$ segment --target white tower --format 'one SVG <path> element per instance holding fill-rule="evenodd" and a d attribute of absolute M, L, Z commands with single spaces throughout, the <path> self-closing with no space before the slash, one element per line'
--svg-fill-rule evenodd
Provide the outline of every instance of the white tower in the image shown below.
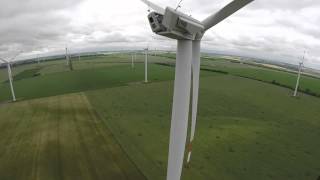
<path fill-rule="evenodd" d="M 299 87 L 301 74 L 303 65 L 303 62 L 300 62 L 299 64 L 299 68 L 298 73 L 297 80 L 294 93 L 293 96 L 296 97 L 297 95 L 297 94 Z"/>
<path fill-rule="evenodd" d="M 66 64 L 68 67 L 69 65 L 69 59 L 68 52 L 68 48 L 66 46 L 65 50 Z"/>
<path fill-rule="evenodd" d="M 145 51 L 145 83 L 148 83 L 148 48 L 146 48 Z"/>
<path fill-rule="evenodd" d="M 131 68 L 134 69 L 134 55 L 136 54 L 132 54 L 131 61 Z"/>
<path fill-rule="evenodd" d="M 299 62 L 299 66 L 297 80 L 294 93 L 293 96 L 294 97 L 296 97 L 298 92 L 300 81 L 302 70 L 305 58 L 306 52 L 305 50 L 304 53 L 304 54 L 302 58 L 301 62 Z"/>
<path fill-rule="evenodd" d="M 204 36 L 205 32 L 254 0 L 234 0 L 216 13 L 201 21 L 196 20 L 189 15 L 183 13 L 174 8 L 166 7 L 165 9 L 147 0 L 141 0 L 147 5 L 156 11 L 148 14 L 148 18 L 152 31 L 156 34 L 177 40 L 177 51 L 175 71 L 175 75 L 171 124 L 170 135 L 169 152 L 167 172 L 167 180 L 179 180 L 181 176 L 186 144 L 189 117 L 190 97 L 191 85 L 193 86 L 192 101 L 191 138 L 189 142 L 190 148 L 193 141 L 196 123 L 199 82 L 200 64 L 200 49 L 202 37 Z M 190 160 L 191 154 L 191 149 L 188 151 L 188 161 Z"/>
<path fill-rule="evenodd" d="M 66 53 L 65 57 L 66 55 L 67 66 L 69 66 L 69 68 L 72 72 L 73 70 L 73 65 L 69 56 L 68 52 L 68 48 L 66 47 L 65 51 L 66 49 Z"/>
<path fill-rule="evenodd" d="M 13 80 L 11 66 L 10 62 L 4 59 L 0 58 L 0 60 L 1 60 L 6 63 L 7 68 L 8 76 L 10 87 L 11 92 L 12 96 L 12 101 L 15 102 L 16 100 L 16 98 L 13 84 Z"/>

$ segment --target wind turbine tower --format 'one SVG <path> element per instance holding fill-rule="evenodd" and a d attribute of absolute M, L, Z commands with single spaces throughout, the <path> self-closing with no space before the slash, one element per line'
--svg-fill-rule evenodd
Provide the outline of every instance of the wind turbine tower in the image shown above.
<path fill-rule="evenodd" d="M 302 70 L 303 65 L 305 57 L 305 53 L 304 51 L 304 55 L 301 62 L 299 62 L 299 68 L 298 73 L 297 80 L 294 93 L 293 96 L 296 97 L 298 92 L 300 81 Z"/>
<path fill-rule="evenodd" d="M 65 51 L 66 65 L 69 66 L 69 61 L 68 52 L 68 48 L 66 46 Z"/>
<path fill-rule="evenodd" d="M 143 82 L 148 83 L 148 48 L 146 48 L 145 51 L 145 81 Z"/>
<path fill-rule="evenodd" d="M 131 66 L 133 70 L 134 68 L 134 62 L 135 54 L 133 52 L 131 59 L 132 57 L 131 62 Z"/>
<path fill-rule="evenodd" d="M 13 84 L 13 80 L 11 66 L 11 62 L 2 58 L 0 58 L 1 61 L 5 63 L 6 63 L 8 73 L 8 77 L 10 86 L 10 88 L 12 96 L 12 101 L 15 102 L 16 100 L 16 98 Z M 12 60 L 16 59 L 15 58 L 15 57 L 11 59 Z"/>
<path fill-rule="evenodd" d="M 69 66 L 69 68 L 72 72 L 73 71 L 73 67 L 72 62 L 69 56 L 68 52 L 68 48 L 66 46 L 66 53 L 65 57 L 66 55 L 67 66 Z"/>
<path fill-rule="evenodd" d="M 149 13 L 148 18 L 152 31 L 157 34 L 169 38 L 177 40 L 177 48 L 175 74 L 173 100 L 171 122 L 170 135 L 169 152 L 167 172 L 167 180 L 180 180 L 183 165 L 187 136 L 189 115 L 191 87 L 192 85 L 192 101 L 191 138 L 189 142 L 189 146 L 191 148 L 195 132 L 197 112 L 200 66 L 200 53 L 201 41 L 206 31 L 210 29 L 237 11 L 253 1 L 254 0 L 235 0 L 214 14 L 202 21 L 198 21 L 191 16 L 178 11 L 180 4 L 180 2 L 177 8 L 163 8 L 147 0 L 140 0 L 155 11 Z M 192 149 L 190 148 L 188 154 L 188 163 L 190 160 Z"/>

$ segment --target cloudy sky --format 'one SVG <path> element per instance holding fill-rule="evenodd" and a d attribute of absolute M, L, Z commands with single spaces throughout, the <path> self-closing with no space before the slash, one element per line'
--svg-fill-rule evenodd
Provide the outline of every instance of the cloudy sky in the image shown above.
<path fill-rule="evenodd" d="M 63 53 L 64 47 L 68 46 L 71 52 L 99 50 L 115 50 L 140 49 L 148 46 L 155 49 L 175 49 L 175 41 L 157 36 L 152 33 L 147 21 L 148 7 L 138 0 L 0 0 L 0 57 L 9 57 L 18 52 L 23 51 L 19 58 L 33 57 L 38 55 L 43 56 L 53 54 Z M 206 33 L 202 46 L 203 51 L 219 51 L 250 55 L 289 61 L 296 64 L 303 54 L 303 51 L 307 50 L 307 58 L 306 65 L 320 68 L 320 0 L 256 0 L 255 1 Z M 183 0 L 180 10 L 200 20 L 215 12 L 231 1 L 229 0 Z M 167 6 L 176 7 L 179 0 L 152 0 L 163 7 Z"/>

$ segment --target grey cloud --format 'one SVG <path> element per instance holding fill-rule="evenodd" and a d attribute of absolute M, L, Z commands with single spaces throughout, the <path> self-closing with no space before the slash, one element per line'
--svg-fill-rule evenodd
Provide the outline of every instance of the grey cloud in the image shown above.
<path fill-rule="evenodd" d="M 43 13 L 64 9 L 74 6 L 81 1 L 77 0 L 9 0 L 1 0 L 0 13 L 0 18 L 10 18 L 14 16 L 27 15 L 25 14 Z"/>
<path fill-rule="evenodd" d="M 88 42 L 93 43 L 107 43 L 128 42 L 129 40 L 126 36 L 120 33 L 116 32 L 112 32 L 107 34 L 106 34 L 102 37 L 96 38 L 92 35 L 88 37 L 87 38 Z"/>
<path fill-rule="evenodd" d="M 8 56 L 18 49 L 25 51 L 32 51 L 54 42 L 64 41 L 64 37 L 68 32 L 72 32 L 72 27 L 70 23 L 70 18 L 63 15 L 61 12 L 67 8 L 75 6 L 82 1 L 74 0 L 25 0 L 27 1 L 14 0 L 6 1 L 2 0 L 0 8 L 0 36 L 2 37 L 0 40 L 0 44 L 8 48 L 3 48 L 0 53 L 3 57 L 4 54 Z"/>
<path fill-rule="evenodd" d="M 253 2 L 251 8 L 254 9 L 263 9 L 274 10 L 279 9 L 283 10 L 294 11 L 305 8 L 312 7 L 320 7 L 320 1 L 316 0 L 257 0 Z"/>
<path fill-rule="evenodd" d="M 25 16 L 21 18 L 12 19 L 4 22 L 2 21 L 4 25 L 0 27 L 0 33 L 3 37 L 0 41 L 0 43 L 13 43 L 24 42 L 28 39 L 31 41 L 50 38 L 53 39 L 60 35 L 60 34 L 65 33 L 68 26 L 68 20 L 62 17 L 58 17 L 54 15 L 49 15 L 44 17 L 42 16 Z"/>
<path fill-rule="evenodd" d="M 314 37 L 315 38 L 319 38 L 320 36 L 320 26 L 315 26 L 311 27 L 306 24 L 302 19 L 294 21 L 291 19 L 280 19 L 276 21 L 276 25 L 277 24 L 286 28 L 290 28 L 298 32 L 299 33 Z"/>
<path fill-rule="evenodd" d="M 94 1 L 92 0 L 1 0 L 0 11 L 0 55 L 20 49 L 30 53 L 37 52 L 64 51 L 62 47 L 67 44 L 74 49 L 86 48 L 90 49 L 125 48 L 141 48 L 147 45 L 154 46 L 161 48 L 171 49 L 175 41 L 153 34 L 147 24 L 146 13 L 146 8 L 139 10 L 126 4 L 132 0 L 107 0 L 112 8 L 105 12 L 105 16 L 99 16 L 96 12 L 91 13 L 83 12 L 85 16 L 78 19 L 73 17 L 73 12 L 82 2 L 87 3 Z M 218 49 L 257 54 L 261 53 L 283 56 L 293 59 L 305 49 L 309 50 L 313 61 L 319 62 L 320 52 L 318 51 L 320 44 L 320 1 L 316 0 L 255 0 L 254 2 L 228 19 L 206 34 L 204 38 L 203 49 Z M 230 0 L 184 0 L 180 10 L 201 20 L 232 1 Z M 161 5 L 169 5 L 174 8 L 178 1 L 164 0 L 152 0 Z M 286 35 L 289 30 L 295 38 Z M 95 1 L 96 5 L 103 2 Z M 90 7 L 85 6 L 81 9 L 85 9 Z M 253 29 L 256 31 L 248 31 Z"/>

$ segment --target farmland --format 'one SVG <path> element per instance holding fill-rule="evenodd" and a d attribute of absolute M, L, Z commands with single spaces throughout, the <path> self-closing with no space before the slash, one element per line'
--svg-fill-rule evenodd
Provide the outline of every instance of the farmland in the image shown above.
<path fill-rule="evenodd" d="M 74 58 L 74 71 L 69 71 L 64 61 L 58 60 L 14 67 L 14 84 L 19 101 L 15 103 L 4 103 L 10 100 L 10 92 L 4 68 L 0 70 L 0 103 L 0 129 L 0 180 L 45 179 L 124 179 L 141 180 L 145 179 L 160 180 L 165 178 L 166 172 L 172 100 L 174 68 L 155 63 L 170 63 L 174 62 L 171 58 L 161 57 L 150 57 L 149 78 L 151 83 L 142 83 L 144 76 L 143 56 L 139 54 L 133 70 L 131 66 L 131 55 L 109 55 L 92 57 Z M 199 112 L 197 129 L 191 166 L 183 168 L 183 180 L 205 179 L 232 180 L 253 180 L 260 179 L 285 180 L 315 180 L 320 174 L 320 149 L 319 116 L 320 99 L 300 92 L 298 98 L 291 97 L 292 90 L 272 83 L 272 81 L 294 87 L 296 74 L 231 62 L 223 59 L 218 60 L 203 60 L 200 83 Z M 301 83 L 301 90 L 308 89 L 313 92 L 320 92 L 319 79 L 303 76 Z"/>
<path fill-rule="evenodd" d="M 236 63 L 228 61 L 223 59 L 212 61 L 205 60 L 202 67 L 205 68 L 211 69 L 228 72 L 229 74 L 242 77 L 261 81 L 275 84 L 282 85 L 288 88 L 294 89 L 296 84 L 297 74 L 273 69 L 258 67 L 253 66 L 249 66 L 246 64 Z M 319 79 L 312 77 L 306 76 L 302 76 L 300 87 L 299 89 L 302 91 L 313 92 L 320 95 L 320 86 Z"/>
<path fill-rule="evenodd" d="M 134 179 L 145 179 L 144 177 L 122 150 L 115 140 L 110 132 L 96 115 L 94 111 L 83 94 L 72 94 L 72 95 L 53 97 L 11 104 L 0 108 L 1 117 L 0 126 L 1 132 L 0 137 L 0 180 L 12 180 L 21 179 L 25 180 L 42 179 L 103 179 L 106 177 L 113 179 L 128 179 L 125 177 L 131 177 Z"/>
<path fill-rule="evenodd" d="M 320 144 L 316 139 L 320 137 L 318 129 L 320 125 L 318 118 L 320 114 L 317 107 L 320 105 L 320 101 L 310 96 L 304 96 L 299 99 L 290 98 L 290 90 L 267 84 L 245 79 L 219 75 L 201 78 L 198 126 L 191 168 L 184 168 L 183 179 L 290 179 L 314 179 L 319 173 L 319 162 L 314 160 L 320 158 L 319 148 Z M 166 170 L 168 140 L 170 120 L 170 110 L 172 91 L 172 83 L 160 82 L 145 87 L 137 86 L 94 91 L 86 93 L 93 105 L 105 120 L 110 128 L 137 165 L 146 175 L 150 179 L 164 179 Z M 302 107 L 301 103 L 307 105 Z M 115 98 L 121 96 L 121 99 Z"/>

